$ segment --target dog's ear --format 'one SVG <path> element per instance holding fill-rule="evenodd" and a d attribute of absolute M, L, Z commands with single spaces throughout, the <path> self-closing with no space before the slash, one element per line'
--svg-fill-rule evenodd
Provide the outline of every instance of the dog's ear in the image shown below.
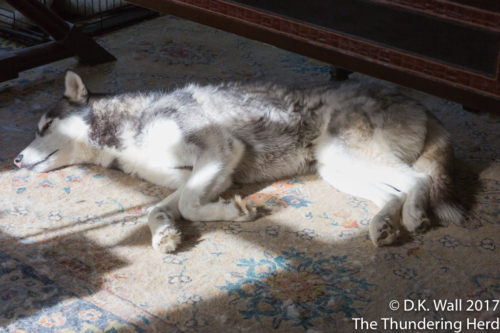
<path fill-rule="evenodd" d="M 65 73 L 65 89 L 64 96 L 68 98 L 71 101 L 77 103 L 85 103 L 88 98 L 88 91 L 85 85 L 79 75 L 69 70 Z"/>

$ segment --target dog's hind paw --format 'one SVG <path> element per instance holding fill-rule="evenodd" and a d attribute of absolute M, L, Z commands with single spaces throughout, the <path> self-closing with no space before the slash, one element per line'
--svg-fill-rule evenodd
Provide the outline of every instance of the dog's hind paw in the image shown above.
<path fill-rule="evenodd" d="M 376 215 L 372 220 L 370 224 L 369 233 L 370 238 L 375 246 L 380 246 L 389 245 L 395 242 L 399 235 L 399 230 L 393 221 L 391 216 L 383 215 Z"/>
<path fill-rule="evenodd" d="M 431 222 L 427 216 L 426 216 L 425 212 L 421 211 L 408 212 L 404 210 L 403 213 L 402 223 L 405 228 L 410 232 L 415 233 L 421 233 L 426 231 L 431 227 Z"/>
<path fill-rule="evenodd" d="M 166 225 L 159 228 L 152 236 L 152 245 L 154 249 L 162 253 L 167 253 L 175 251 L 180 243 L 182 238 L 180 231 L 175 228 L 171 226 Z"/>

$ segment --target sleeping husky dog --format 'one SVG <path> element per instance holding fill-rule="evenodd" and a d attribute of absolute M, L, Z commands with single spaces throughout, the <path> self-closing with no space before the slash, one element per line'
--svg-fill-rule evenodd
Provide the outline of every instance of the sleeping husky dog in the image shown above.
<path fill-rule="evenodd" d="M 271 84 L 228 84 L 200 86 L 194 84 L 168 92 L 130 93 L 114 95 L 91 94 L 77 74 L 68 70 L 65 76 L 65 96 L 40 118 L 35 140 L 14 159 L 16 167 L 44 172 L 72 164 L 89 163 L 118 169 L 146 180 L 176 190 L 151 209 L 148 218 L 153 247 L 162 252 L 174 251 L 182 239 L 175 222 L 181 217 L 193 221 L 253 221 L 264 212 L 238 196 L 228 201 L 218 197 L 234 183 L 264 182 L 316 171 L 319 176 L 338 190 L 373 201 L 381 209 L 370 222 L 369 235 L 375 246 L 391 244 L 397 239 L 402 227 L 411 233 L 426 230 L 432 220 L 446 223 L 459 221 L 462 215 L 459 206 L 452 200 L 453 186 L 450 174 L 453 154 L 448 135 L 438 122 L 418 103 L 388 88 L 371 83 L 349 82 L 334 86 L 294 89 Z"/>

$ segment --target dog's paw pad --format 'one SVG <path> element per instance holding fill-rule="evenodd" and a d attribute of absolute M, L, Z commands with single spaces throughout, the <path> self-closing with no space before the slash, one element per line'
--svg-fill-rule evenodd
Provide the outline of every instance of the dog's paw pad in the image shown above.
<path fill-rule="evenodd" d="M 264 206 L 258 206 L 249 201 L 246 200 L 237 195 L 234 198 L 234 202 L 240 212 L 240 216 L 236 221 L 252 221 L 260 218 L 267 215 L 271 214 L 274 210 L 274 209 Z"/>
<path fill-rule="evenodd" d="M 256 217 L 257 219 L 271 214 L 275 212 L 280 208 L 278 207 L 259 206 L 256 206 Z"/>
<path fill-rule="evenodd" d="M 152 238 L 152 245 L 154 249 L 162 253 L 167 253 L 175 251 L 181 242 L 181 233 L 176 229 L 171 227 L 165 226 L 166 227 L 156 231 Z"/>
<path fill-rule="evenodd" d="M 239 209 L 240 213 L 240 217 L 236 220 L 239 221 L 251 221 L 256 219 L 258 214 L 257 215 L 258 212 L 257 207 L 246 200 L 242 198 L 238 195 L 237 194 L 234 198 L 234 202 L 236 206 Z"/>
<path fill-rule="evenodd" d="M 394 226 L 390 217 L 388 216 L 376 216 L 372 221 L 372 226 L 370 229 L 370 237 L 373 243 L 377 246 L 382 246 L 392 244 L 398 238 L 399 234 L 399 230 Z"/>

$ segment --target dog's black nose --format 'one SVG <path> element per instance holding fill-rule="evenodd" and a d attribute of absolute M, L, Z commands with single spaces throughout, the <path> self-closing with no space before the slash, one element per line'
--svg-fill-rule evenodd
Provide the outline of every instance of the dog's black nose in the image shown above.
<path fill-rule="evenodd" d="M 14 159 L 14 163 L 18 168 L 22 168 L 22 162 L 23 156 L 24 155 L 20 154 Z"/>

